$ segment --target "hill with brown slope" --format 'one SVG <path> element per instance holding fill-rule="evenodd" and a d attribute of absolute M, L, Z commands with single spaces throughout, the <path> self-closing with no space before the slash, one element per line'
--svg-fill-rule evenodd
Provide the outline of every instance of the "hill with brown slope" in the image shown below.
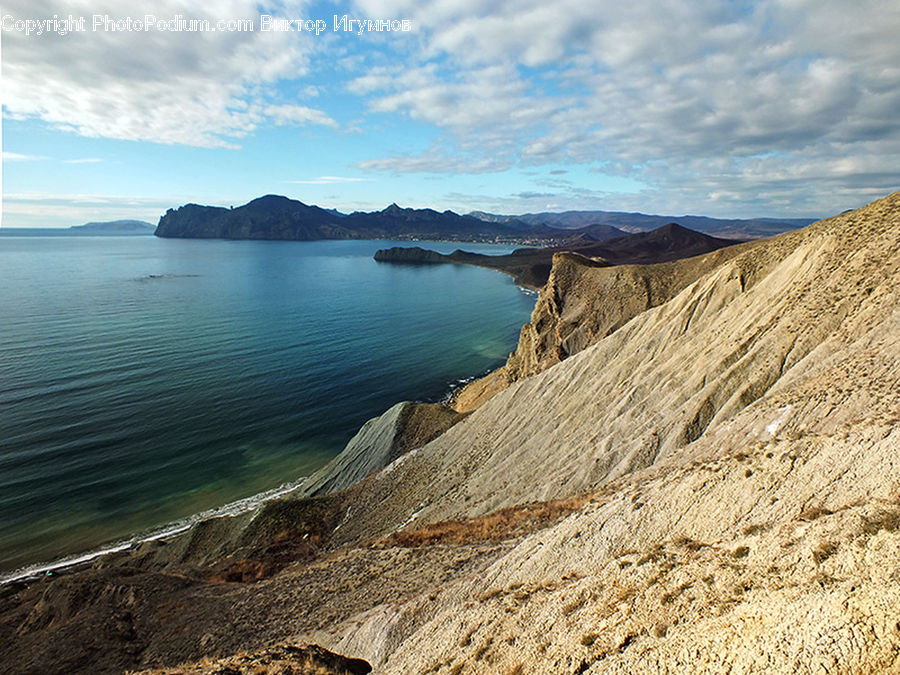
<path fill-rule="evenodd" d="M 833 672 L 900 672 L 900 310 L 900 192 L 865 207 L 776 238 L 744 246 L 718 261 L 673 263 L 670 298 L 627 318 L 596 320 L 597 341 L 513 383 L 437 437 L 348 488 L 319 498 L 272 503 L 253 517 L 205 524 L 186 536 L 101 560 L 94 569 L 4 588 L 0 597 L 0 645 L 9 672 L 62 672 L 93 663 L 96 671 L 163 665 L 254 650 L 288 638 L 366 660 L 380 673 Z M 598 268 L 572 266 L 570 289 Z M 556 321 L 561 326 L 571 299 L 561 294 Z M 682 263 L 703 268 L 688 282 Z M 592 314 L 586 293 L 580 301 L 585 318 Z"/>
<path fill-rule="evenodd" d="M 726 261 L 755 246 L 756 242 L 726 247 L 710 253 L 679 261 L 652 265 L 604 265 L 575 253 L 558 253 L 553 256 L 553 267 L 546 284 L 542 287 L 529 323 L 523 325 L 517 347 L 504 366 L 454 393 L 452 405 L 458 412 L 470 412 L 514 382 L 538 373 L 599 341 L 642 312 L 668 301 L 689 284 Z"/>
<path fill-rule="evenodd" d="M 672 222 L 653 231 L 626 235 L 600 242 L 582 233 L 568 238 L 565 242 L 542 248 L 521 248 L 505 255 L 489 255 L 457 250 L 448 255 L 419 247 L 394 247 L 377 251 L 374 257 L 378 262 L 408 264 L 426 264 L 449 263 L 473 265 L 497 270 L 512 276 L 518 284 L 535 289 L 546 285 L 553 266 L 554 256 L 565 253 L 574 253 L 585 259 L 591 259 L 594 266 L 638 264 L 657 264 L 711 252 L 740 243 L 738 239 L 721 239 L 687 229 Z"/>

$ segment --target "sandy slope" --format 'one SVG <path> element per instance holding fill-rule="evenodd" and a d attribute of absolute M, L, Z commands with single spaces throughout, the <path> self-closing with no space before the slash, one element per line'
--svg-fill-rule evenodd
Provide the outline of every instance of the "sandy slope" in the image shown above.
<path fill-rule="evenodd" d="M 407 635 L 381 634 L 387 645 L 374 650 L 371 625 L 362 629 L 368 648 L 349 635 L 334 646 L 388 658 L 386 672 L 421 672 L 436 664 L 493 673 L 522 666 L 523 672 L 610 671 L 650 668 L 722 671 L 728 665 L 814 672 L 819 662 L 832 670 L 866 671 L 898 666 L 900 593 L 900 383 L 900 193 L 866 207 L 754 247 L 697 280 L 669 302 L 641 314 L 596 345 L 503 392 L 437 440 L 383 471 L 369 486 L 404 504 L 416 523 L 478 515 L 497 507 L 606 487 L 596 501 L 551 528 L 531 535 L 494 563 L 489 574 L 443 590 L 432 619 Z M 422 613 L 418 605 L 400 611 Z"/>

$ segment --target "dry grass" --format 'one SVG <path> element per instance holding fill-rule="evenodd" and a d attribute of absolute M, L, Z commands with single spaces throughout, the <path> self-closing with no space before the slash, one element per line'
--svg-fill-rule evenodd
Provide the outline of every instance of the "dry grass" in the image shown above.
<path fill-rule="evenodd" d="M 513 507 L 504 508 L 483 516 L 467 520 L 451 520 L 430 524 L 417 529 L 397 532 L 372 544 L 376 548 L 384 548 L 397 546 L 409 548 L 440 544 L 469 544 L 484 541 L 498 541 L 546 527 L 560 520 L 567 515 L 581 508 L 593 499 L 589 494 L 565 499 L 534 503 Z"/>

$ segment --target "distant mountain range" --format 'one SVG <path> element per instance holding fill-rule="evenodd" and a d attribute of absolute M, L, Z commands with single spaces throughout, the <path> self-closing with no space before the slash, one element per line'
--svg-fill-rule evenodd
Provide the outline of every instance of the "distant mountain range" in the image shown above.
<path fill-rule="evenodd" d="M 392 204 L 382 211 L 345 214 L 302 203 L 282 196 L 268 195 L 232 209 L 191 204 L 169 211 L 161 218 L 155 234 L 162 237 L 298 240 L 337 239 L 383 239 L 398 238 L 445 239 L 466 241 L 529 238 L 546 240 L 571 236 L 573 232 L 517 222 L 492 223 L 449 211 L 440 212 L 430 209 L 408 209 Z"/>
<path fill-rule="evenodd" d="M 123 219 L 119 220 L 99 222 L 90 222 L 83 225 L 72 226 L 68 229 L 82 232 L 115 233 L 135 233 L 148 234 L 153 233 L 155 226 L 152 224 L 144 221 Z"/>
<path fill-rule="evenodd" d="M 547 283 L 556 253 L 577 254 L 585 264 L 593 266 L 607 266 L 627 264 L 655 264 L 708 253 L 740 242 L 739 240 L 719 238 L 685 228 L 671 222 L 652 231 L 629 234 L 602 242 L 583 240 L 571 240 L 563 245 L 540 248 L 520 248 L 507 255 L 486 255 L 457 250 L 449 255 L 418 247 L 394 247 L 377 251 L 374 257 L 376 261 L 405 264 L 459 263 L 495 269 L 513 276 L 518 284 L 537 289 Z"/>
<path fill-rule="evenodd" d="M 771 235 L 810 224 L 811 219 L 783 219 L 725 220 L 695 216 L 678 217 L 597 211 L 575 211 L 507 216 L 478 212 L 462 215 L 449 210 L 441 212 L 430 209 L 401 208 L 395 203 L 380 211 L 345 214 L 276 195 L 266 195 L 236 208 L 229 208 L 188 204 L 168 211 L 161 218 L 155 232 L 158 237 L 287 240 L 350 239 L 431 239 L 469 241 L 510 241 L 557 244 L 586 243 L 612 240 L 629 233 L 652 230 L 672 222 L 697 231 L 730 238 L 757 238 Z"/>
<path fill-rule="evenodd" d="M 612 211 L 577 211 L 530 213 L 518 215 L 501 215 L 472 210 L 468 215 L 489 222 L 500 223 L 516 221 L 531 224 L 538 224 L 561 229 L 589 229 L 599 232 L 601 227 L 610 227 L 627 232 L 649 231 L 669 223 L 675 222 L 689 229 L 717 236 L 732 238 L 763 238 L 807 226 L 817 220 L 812 218 L 786 219 L 763 218 L 747 219 L 721 219 L 691 215 L 674 216 Z"/>

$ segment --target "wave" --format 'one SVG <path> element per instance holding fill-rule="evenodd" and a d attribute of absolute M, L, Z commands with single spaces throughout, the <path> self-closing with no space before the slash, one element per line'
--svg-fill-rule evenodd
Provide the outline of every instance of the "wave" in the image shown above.
<path fill-rule="evenodd" d="M 38 563 L 26 566 L 0 576 L 0 585 L 18 581 L 28 580 L 91 562 L 104 555 L 124 551 L 144 543 L 171 537 L 189 530 L 197 523 L 215 518 L 236 516 L 257 509 L 265 503 L 284 496 L 298 489 L 309 478 L 305 476 L 294 482 L 283 484 L 275 488 L 207 510 L 116 542 L 86 553 L 72 555 L 47 563 Z"/>

